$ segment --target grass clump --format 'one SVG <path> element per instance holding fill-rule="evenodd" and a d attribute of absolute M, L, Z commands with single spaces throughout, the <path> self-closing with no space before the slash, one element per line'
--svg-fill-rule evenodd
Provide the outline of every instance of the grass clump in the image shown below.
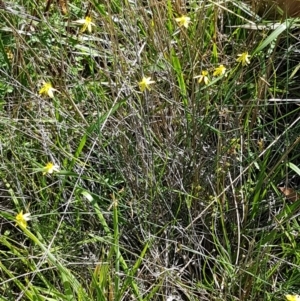
<path fill-rule="evenodd" d="M 237 2 L 189 1 L 185 4 L 174 1 L 80 1 L 39 3 L 17 1 L 13 4 L 5 4 L 1 14 L 0 64 L 1 186 L 1 225 L 0 300 L 229 300 L 278 300 L 299 293 L 298 216 L 300 203 L 297 190 L 299 156 L 298 75 L 296 20 L 288 19 L 271 27 L 260 25 L 253 29 L 258 17 L 248 5 Z"/>

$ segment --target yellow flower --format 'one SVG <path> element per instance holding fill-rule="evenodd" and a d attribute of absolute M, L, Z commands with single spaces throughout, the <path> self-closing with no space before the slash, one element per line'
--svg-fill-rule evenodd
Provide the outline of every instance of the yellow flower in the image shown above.
<path fill-rule="evenodd" d="M 298 295 L 287 295 L 285 296 L 288 301 L 300 301 L 300 296 Z"/>
<path fill-rule="evenodd" d="M 153 80 L 152 82 L 151 77 L 143 77 L 142 81 L 141 81 L 137 84 L 139 84 L 140 91 L 142 91 L 142 92 L 146 89 L 148 89 L 150 92 L 151 88 L 150 85 L 156 82 L 154 81 Z"/>
<path fill-rule="evenodd" d="M 250 54 L 249 56 L 248 52 L 245 52 L 241 54 L 238 54 L 238 58 L 236 60 L 237 62 L 242 63 L 242 66 L 247 66 L 245 65 L 250 64 Z"/>
<path fill-rule="evenodd" d="M 209 79 L 207 75 L 208 75 L 208 71 L 204 70 L 200 73 L 202 74 L 193 78 L 198 78 L 198 83 L 204 83 L 206 86 L 209 82 Z"/>
<path fill-rule="evenodd" d="M 42 87 L 39 91 L 39 94 L 41 95 L 45 94 L 44 95 L 50 96 L 48 97 L 52 98 L 54 97 L 54 93 L 52 92 L 57 91 L 57 90 L 53 88 L 51 83 L 49 81 L 48 83 L 44 83 Z"/>
<path fill-rule="evenodd" d="M 7 54 L 7 58 L 11 63 L 14 57 L 13 53 L 12 53 L 11 49 L 7 48 L 5 48 L 6 56 Z"/>
<path fill-rule="evenodd" d="M 226 67 L 223 66 L 225 65 L 220 65 L 219 67 L 215 68 L 215 70 L 213 74 L 213 76 L 220 76 L 224 75 L 226 71 Z"/>
<path fill-rule="evenodd" d="M 17 214 L 15 220 L 16 218 L 16 223 L 22 227 L 26 228 L 27 226 L 27 221 L 31 220 L 30 219 L 30 213 L 27 213 L 23 214 L 23 209 L 21 212 Z"/>
<path fill-rule="evenodd" d="M 188 28 L 190 22 L 191 22 L 190 18 L 184 15 L 180 16 L 182 17 L 175 18 L 176 22 L 178 23 L 179 27 L 183 27 Z"/>
<path fill-rule="evenodd" d="M 50 163 L 47 163 L 45 167 L 43 169 L 43 175 L 48 174 L 52 174 L 54 172 L 59 172 L 60 170 L 58 165 L 51 163 L 53 162 L 48 162 Z"/>
<path fill-rule="evenodd" d="M 86 31 L 87 29 L 90 34 L 92 31 L 92 26 L 96 26 L 92 21 L 91 17 L 87 16 L 83 19 L 81 19 L 74 22 L 74 23 L 83 25 L 81 31 L 82 33 Z"/>

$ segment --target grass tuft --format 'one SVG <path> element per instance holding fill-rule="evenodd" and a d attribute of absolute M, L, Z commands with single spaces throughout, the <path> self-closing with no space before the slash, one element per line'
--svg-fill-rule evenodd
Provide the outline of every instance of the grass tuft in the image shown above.
<path fill-rule="evenodd" d="M 300 294 L 298 245 L 299 227 L 299 111 L 298 73 L 299 69 L 297 19 L 274 20 L 272 24 L 255 13 L 249 3 L 237 1 L 118 1 L 48 1 L 44 3 L 17 0 L 12 3 L 0 3 L 0 102 L 1 202 L 0 221 L 1 225 L 0 300 L 120 301 L 125 300 L 153 301 L 158 300 L 221 300 L 232 301 L 283 300 L 285 295 Z"/>

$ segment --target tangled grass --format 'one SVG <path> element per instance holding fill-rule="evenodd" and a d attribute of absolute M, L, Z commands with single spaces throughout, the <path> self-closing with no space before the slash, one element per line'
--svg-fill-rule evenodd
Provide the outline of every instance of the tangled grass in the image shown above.
<path fill-rule="evenodd" d="M 234 1 L 128 1 L 114 0 L 101 3 L 95 0 L 45 3 L 18 0 L 14 3 L 1 3 L 0 44 L 1 207 L 0 216 L 1 225 L 0 300 L 190 300 L 222 300 L 231 301 L 282 300 L 284 295 L 299 293 L 298 217 L 300 203 L 297 192 L 298 165 L 299 161 L 298 53 L 297 20 L 290 19 L 272 26 L 255 25 L 259 18 L 246 3 Z"/>

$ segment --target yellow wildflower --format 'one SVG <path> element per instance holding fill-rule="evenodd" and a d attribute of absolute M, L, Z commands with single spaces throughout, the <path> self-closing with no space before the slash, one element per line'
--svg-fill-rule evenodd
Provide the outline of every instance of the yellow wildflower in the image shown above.
<path fill-rule="evenodd" d="M 300 301 L 300 296 L 298 295 L 287 295 L 285 296 L 288 301 Z"/>
<path fill-rule="evenodd" d="M 82 33 L 86 31 L 87 29 L 90 34 L 92 31 L 92 26 L 96 26 L 92 21 L 91 17 L 87 16 L 83 19 L 81 19 L 74 22 L 74 23 L 83 25 L 81 31 Z"/>
<path fill-rule="evenodd" d="M 242 66 L 247 66 L 245 65 L 250 64 L 250 54 L 249 56 L 248 52 L 243 52 L 245 53 L 238 54 L 238 58 L 236 60 L 237 62 L 242 63 Z"/>
<path fill-rule="evenodd" d="M 142 82 L 141 80 L 138 84 L 141 92 L 142 90 L 142 92 L 146 89 L 148 89 L 150 92 L 151 88 L 150 85 L 156 82 L 154 81 L 153 80 L 152 82 L 151 77 L 143 77 Z"/>
<path fill-rule="evenodd" d="M 31 220 L 30 219 L 30 213 L 27 213 L 23 214 L 23 209 L 21 212 L 17 214 L 15 220 L 16 218 L 16 221 L 17 225 L 18 225 L 25 228 L 27 227 L 27 221 Z"/>
<path fill-rule="evenodd" d="M 43 175 L 48 174 L 52 174 L 54 172 L 59 172 L 60 170 L 58 165 L 51 163 L 53 162 L 48 162 L 50 163 L 47 163 L 45 167 L 43 169 Z"/>
<path fill-rule="evenodd" d="M 57 90 L 53 88 L 51 83 L 49 82 L 46 83 L 45 82 L 39 91 L 39 94 L 42 95 L 46 95 L 50 97 L 51 98 L 55 97 L 54 96 L 54 93 L 52 92 L 57 91 Z"/>
<path fill-rule="evenodd" d="M 188 28 L 190 22 L 191 22 L 190 18 L 184 15 L 180 16 L 182 17 L 175 18 L 175 21 L 178 23 L 179 27 L 183 27 Z"/>
<path fill-rule="evenodd" d="M 193 78 L 198 78 L 198 83 L 204 83 L 206 86 L 209 82 L 208 73 L 208 71 L 204 70 L 200 73 L 202 74 Z"/>
<path fill-rule="evenodd" d="M 6 48 L 5 47 L 6 56 L 7 54 L 7 58 L 11 63 L 14 57 L 14 55 L 12 51 L 10 50 L 12 49 Z"/>
<path fill-rule="evenodd" d="M 223 65 L 218 66 L 220 67 L 215 68 L 215 70 L 213 74 L 213 76 L 220 76 L 224 75 L 226 71 L 226 67 Z"/>

